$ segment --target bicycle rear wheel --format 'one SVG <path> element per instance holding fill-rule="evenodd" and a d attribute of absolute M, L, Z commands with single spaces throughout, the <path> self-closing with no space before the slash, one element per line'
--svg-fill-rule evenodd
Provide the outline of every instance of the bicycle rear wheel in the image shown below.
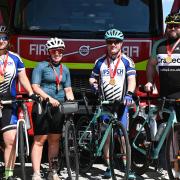
<path fill-rule="evenodd" d="M 21 165 L 21 169 L 22 179 L 25 180 L 26 180 L 26 175 L 25 160 L 26 153 L 25 150 L 25 135 L 24 122 L 22 121 L 19 122 L 18 133 L 18 153 L 19 161 Z"/>
<path fill-rule="evenodd" d="M 135 143 L 137 147 L 141 148 L 146 151 L 146 153 L 145 155 L 140 152 L 135 148 L 133 147 L 134 139 L 142 126 L 145 120 L 143 117 L 139 116 L 133 121 L 133 122 L 130 128 L 129 135 L 129 139 L 131 147 L 131 160 L 132 170 L 136 172 L 138 175 L 142 175 L 143 174 L 148 170 L 149 164 L 148 152 L 149 148 L 147 147 L 146 143 L 151 142 L 150 131 L 149 127 L 147 123 L 145 125 L 142 129 L 138 137 L 137 138 Z"/>
<path fill-rule="evenodd" d="M 119 177 L 117 176 L 121 175 L 122 171 L 125 174 L 124 177 L 126 180 L 128 177 L 129 172 L 131 165 L 131 157 L 130 146 L 127 132 L 123 125 L 119 122 L 116 122 L 116 123 L 112 125 L 112 128 L 110 142 L 110 150 L 109 154 L 110 158 L 110 167 L 112 175 L 112 179 L 115 180 L 119 179 Z M 117 175 L 116 172 L 115 172 L 117 169 Z"/>
<path fill-rule="evenodd" d="M 78 121 L 76 127 L 76 135 L 78 144 L 79 158 L 79 162 L 80 172 L 82 173 L 86 173 L 92 166 L 94 162 L 94 152 L 92 150 L 92 135 L 94 131 L 91 128 L 91 126 L 87 131 L 86 129 L 88 126 L 90 121 L 88 117 L 86 116 L 82 116 Z M 83 134 L 84 136 L 82 140 L 79 144 L 79 140 Z M 84 135 L 84 134 L 86 130 L 86 134 Z"/>
<path fill-rule="evenodd" d="M 172 128 L 168 135 L 167 139 L 166 148 L 166 159 L 167 167 L 169 178 L 170 179 L 180 179 L 180 123 L 178 123 L 174 125 L 174 128 Z"/>
<path fill-rule="evenodd" d="M 78 154 L 76 138 L 75 129 L 74 125 L 71 121 L 70 119 L 66 121 L 65 128 L 65 154 L 67 169 L 69 177 L 70 180 L 78 180 L 79 172 L 79 163 L 78 158 L 79 160 Z"/>

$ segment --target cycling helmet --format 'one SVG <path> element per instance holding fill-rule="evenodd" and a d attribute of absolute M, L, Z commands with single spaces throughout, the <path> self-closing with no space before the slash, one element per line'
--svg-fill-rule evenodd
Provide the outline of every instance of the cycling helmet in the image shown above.
<path fill-rule="evenodd" d="M 124 40 L 124 36 L 122 32 L 119 30 L 115 29 L 111 29 L 107 31 L 106 30 L 105 36 L 105 40 L 112 39 L 117 39 L 123 41 Z"/>
<path fill-rule="evenodd" d="M 180 24 L 180 13 L 179 12 L 174 14 L 169 14 L 166 18 L 165 23 L 168 24 Z"/>
<path fill-rule="evenodd" d="M 8 31 L 7 30 L 7 26 L 3 25 L 0 25 L 0 33 L 7 33 Z"/>
<path fill-rule="evenodd" d="M 65 48 L 65 44 L 64 44 L 63 40 L 56 37 L 55 38 L 51 38 L 51 39 L 47 41 L 46 46 L 47 50 L 55 48 L 60 48 L 64 49 Z"/>

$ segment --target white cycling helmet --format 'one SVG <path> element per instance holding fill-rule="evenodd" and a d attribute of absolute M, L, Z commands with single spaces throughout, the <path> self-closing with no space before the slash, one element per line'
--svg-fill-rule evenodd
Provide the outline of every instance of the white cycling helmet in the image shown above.
<path fill-rule="evenodd" d="M 4 25 L 0 25 L 0 33 L 7 33 L 7 27 Z"/>
<path fill-rule="evenodd" d="M 51 38 L 51 39 L 47 41 L 46 46 L 47 50 L 55 48 L 60 48 L 65 49 L 65 45 L 63 40 L 59 38 L 55 37 L 56 38 Z"/>

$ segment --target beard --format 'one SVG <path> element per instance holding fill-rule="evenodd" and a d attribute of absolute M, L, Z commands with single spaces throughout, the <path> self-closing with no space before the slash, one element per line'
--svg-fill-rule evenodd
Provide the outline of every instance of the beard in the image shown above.
<path fill-rule="evenodd" d="M 169 39 L 173 39 L 171 40 L 175 39 L 173 40 L 180 38 L 180 32 L 178 31 L 179 32 L 175 31 L 171 31 L 167 33 L 167 38 Z"/>

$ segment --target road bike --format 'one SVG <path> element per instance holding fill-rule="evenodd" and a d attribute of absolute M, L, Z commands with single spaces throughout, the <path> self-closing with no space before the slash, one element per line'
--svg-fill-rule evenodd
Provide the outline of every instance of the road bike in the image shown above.
<path fill-rule="evenodd" d="M 3 106 L 16 104 L 18 107 L 18 120 L 17 125 L 16 144 L 16 157 L 18 157 L 21 167 L 21 171 L 22 179 L 25 180 L 27 179 L 26 174 L 26 169 L 25 162 L 26 164 L 26 159 L 29 155 L 29 146 L 28 135 L 27 131 L 30 127 L 30 121 L 29 117 L 28 110 L 26 103 L 32 102 L 32 100 L 30 99 L 26 99 L 18 97 L 17 99 L 11 100 L 1 100 L 0 103 Z M 40 108 L 39 111 L 41 111 Z"/>
<path fill-rule="evenodd" d="M 179 100 L 173 99 L 163 98 L 159 98 L 157 101 L 161 103 L 157 106 L 148 106 L 147 112 L 146 116 L 139 115 L 134 119 L 130 128 L 129 137 L 131 146 L 132 154 L 132 168 L 137 174 L 141 175 L 145 173 L 150 165 L 155 161 L 158 160 L 160 151 L 164 143 L 166 143 L 165 148 L 166 153 L 165 154 L 166 164 L 168 172 L 169 178 L 172 179 L 180 178 L 178 173 L 180 170 L 179 161 L 179 157 L 180 149 L 179 151 L 180 143 L 180 125 L 177 121 L 175 109 L 174 108 L 177 103 L 179 103 Z M 155 134 L 152 134 L 152 131 L 150 123 L 152 114 L 158 114 L 160 119 L 159 120 L 159 125 Z"/>
<path fill-rule="evenodd" d="M 78 141 L 79 157 L 79 161 L 80 169 L 81 173 L 86 173 L 90 169 L 97 158 L 102 156 L 103 152 L 103 148 L 109 136 L 110 137 L 109 156 L 111 175 L 112 173 L 112 179 L 115 180 L 119 178 L 115 171 L 117 170 L 124 173 L 124 178 L 127 179 L 131 165 L 131 157 L 130 148 L 127 131 L 126 130 L 119 120 L 116 113 L 112 111 L 113 112 L 105 111 L 103 106 L 112 105 L 115 103 L 114 102 L 108 101 L 103 101 L 100 97 L 97 107 L 91 120 L 90 121 L 88 116 L 82 116 L 78 121 L 76 127 Z M 104 115 L 108 116 L 108 122 L 102 121 L 100 117 Z M 126 159 L 126 163 L 122 162 Z M 87 102 L 84 103 L 87 105 Z M 119 101 L 118 104 L 119 106 Z"/>
<path fill-rule="evenodd" d="M 78 180 L 79 178 L 79 160 L 77 147 L 76 134 L 74 122 L 73 117 L 74 113 L 78 111 L 78 103 L 73 101 L 65 101 L 67 102 L 60 103 L 59 109 L 61 110 L 59 111 L 65 115 L 65 119 L 63 127 L 63 131 L 61 141 L 61 145 L 59 155 L 58 166 L 55 168 L 58 169 L 59 174 L 66 165 L 68 177 L 70 180 Z M 47 111 L 49 117 L 52 118 L 52 116 L 50 112 L 50 109 L 52 106 L 49 102 L 48 98 L 46 101 L 45 113 L 45 115 Z"/>

